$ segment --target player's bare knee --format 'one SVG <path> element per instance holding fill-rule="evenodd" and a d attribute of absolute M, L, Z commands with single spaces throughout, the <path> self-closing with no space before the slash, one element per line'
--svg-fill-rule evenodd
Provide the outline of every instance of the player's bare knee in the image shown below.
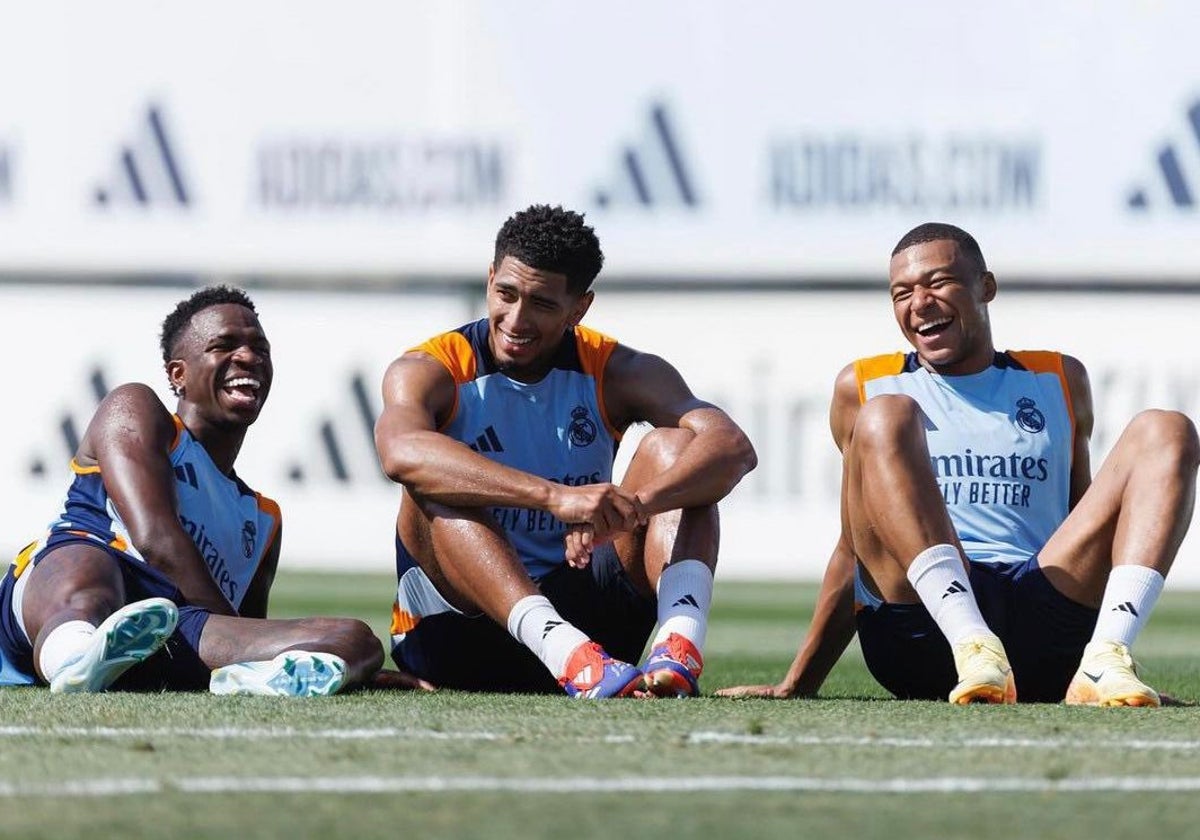
<path fill-rule="evenodd" d="M 377 670 L 382 664 L 384 656 L 382 646 L 378 638 L 366 623 L 356 619 L 342 618 L 314 618 L 307 621 L 311 641 L 309 643 L 313 648 L 337 655 L 346 661 L 352 672 Z"/>
<path fill-rule="evenodd" d="M 120 594 L 107 587 L 95 587 L 72 592 L 66 600 L 65 609 L 84 615 L 106 617 L 121 607 L 123 603 Z"/>
<path fill-rule="evenodd" d="M 905 395 L 879 395 L 867 401 L 861 408 L 855 421 L 852 440 L 855 447 L 893 447 L 899 442 L 915 435 L 924 435 L 921 419 L 921 411 L 916 401 Z"/>
<path fill-rule="evenodd" d="M 688 429 L 661 427 L 649 432 L 640 442 L 634 457 L 639 461 L 647 461 L 659 471 L 666 469 L 678 459 L 685 448 L 695 437 L 694 433 Z"/>
<path fill-rule="evenodd" d="M 1144 451 L 1169 459 L 1180 467 L 1195 472 L 1200 464 L 1200 442 L 1195 425 L 1185 414 L 1177 411 L 1153 409 L 1140 412 L 1131 422 L 1129 428 Z"/>
<path fill-rule="evenodd" d="M 366 623 L 356 620 L 345 620 L 346 647 L 351 656 L 345 657 L 349 663 L 355 664 L 362 669 L 364 673 L 372 673 L 382 666 L 384 659 L 384 652 L 380 640 Z"/>

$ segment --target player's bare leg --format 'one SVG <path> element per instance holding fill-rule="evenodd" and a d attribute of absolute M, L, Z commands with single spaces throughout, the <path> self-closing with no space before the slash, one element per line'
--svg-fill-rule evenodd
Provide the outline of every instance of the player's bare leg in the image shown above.
<path fill-rule="evenodd" d="M 481 612 L 508 629 L 511 635 L 531 650 L 572 697 L 595 698 L 630 695 L 642 685 L 642 673 L 632 666 L 613 659 L 579 629 L 565 620 L 531 580 L 512 546 L 488 510 L 454 508 L 426 502 L 419 505 L 407 494 L 400 515 L 400 537 L 449 609 L 469 614 Z"/>
<path fill-rule="evenodd" d="M 614 542 L 628 576 L 641 591 L 658 599 L 658 626 L 645 667 L 648 691 L 659 696 L 693 696 L 699 693 L 698 680 L 703 668 L 703 652 L 719 544 L 719 519 L 716 504 L 703 507 L 671 510 L 652 516 L 645 527 Z M 695 435 L 687 429 L 659 428 L 643 437 L 622 481 L 623 488 L 634 492 L 671 467 Z"/>
<path fill-rule="evenodd" d="M 1191 519 L 1195 498 L 1195 482 L 1200 453 L 1195 426 L 1179 412 L 1145 411 L 1136 416 L 1118 440 L 1088 490 L 1039 555 L 1039 562 L 1049 581 L 1068 598 L 1100 610 L 1097 625 L 1066 698 L 1068 703 L 1099 705 L 1159 705 L 1158 693 L 1137 679 L 1129 650 L 1156 602 Z"/>
<path fill-rule="evenodd" d="M 369 626 L 359 620 L 343 618 L 258 619 L 213 615 L 208 618 L 200 639 L 199 656 L 213 672 L 210 689 L 217 694 L 250 694 L 284 696 L 314 696 L 332 694 L 344 688 L 365 683 L 380 669 L 384 656 L 381 644 Z"/>
<path fill-rule="evenodd" d="M 54 692 L 84 692 L 103 691 L 132 666 L 148 658 L 164 644 L 174 630 L 178 615 L 174 604 L 160 597 L 126 605 L 124 584 L 118 565 L 104 549 L 82 543 L 67 543 L 49 552 L 36 565 L 26 569 L 21 609 L 26 630 L 33 643 L 33 659 L 37 672 Z"/>
<path fill-rule="evenodd" d="M 986 624 L 975 600 L 961 548 L 932 470 L 920 407 L 910 397 L 886 394 L 867 401 L 858 413 L 851 441 L 845 452 L 846 516 L 855 553 L 867 574 L 868 582 L 885 601 L 892 603 L 923 603 L 951 645 L 960 682 L 949 696 L 950 702 L 1016 702 L 1015 685 L 1002 644 Z"/>

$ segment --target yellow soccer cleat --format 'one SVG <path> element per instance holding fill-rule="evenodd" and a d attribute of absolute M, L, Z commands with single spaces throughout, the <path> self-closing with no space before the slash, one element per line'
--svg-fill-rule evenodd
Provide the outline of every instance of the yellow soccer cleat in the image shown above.
<path fill-rule="evenodd" d="M 1158 693 L 1139 679 L 1136 673 L 1136 666 L 1126 645 L 1116 642 L 1093 641 L 1086 646 L 1079 667 L 1068 688 L 1065 699 L 1066 705 L 1159 707 L 1161 703 Z"/>
<path fill-rule="evenodd" d="M 951 692 L 948 699 L 953 704 L 985 703 L 1000 704 L 1017 703 L 1017 693 L 1011 667 L 1000 639 L 994 635 L 972 637 L 955 646 L 953 652 L 959 682 Z"/>

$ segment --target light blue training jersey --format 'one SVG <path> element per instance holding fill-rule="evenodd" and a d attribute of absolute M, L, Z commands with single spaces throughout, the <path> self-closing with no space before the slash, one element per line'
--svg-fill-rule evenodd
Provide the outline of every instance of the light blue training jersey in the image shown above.
<path fill-rule="evenodd" d="M 564 336 L 548 373 L 537 383 L 523 383 L 511 379 L 498 369 L 487 342 L 488 324 L 483 319 L 442 334 L 414 348 L 439 360 L 454 377 L 458 391 L 452 417 L 440 431 L 492 460 L 557 483 L 578 486 L 611 481 L 613 463 L 620 432 L 611 425 L 604 408 L 602 384 L 605 366 L 617 344 L 614 339 L 580 325 Z M 512 543 L 531 578 L 537 579 L 565 563 L 565 524 L 546 511 L 520 508 L 494 507 L 490 511 Z"/>
<path fill-rule="evenodd" d="M 280 509 L 274 501 L 254 491 L 238 478 L 222 473 L 202 446 L 184 426 L 178 416 L 173 416 L 177 433 L 169 455 L 175 478 L 176 512 L 181 525 L 195 544 L 217 586 L 235 609 L 239 607 L 265 555 L 273 543 L 281 523 Z M 86 538 L 118 552 L 137 562 L 146 562 L 132 542 L 126 526 L 108 494 L 98 466 L 81 466 L 72 459 L 71 468 L 74 475 L 61 511 L 42 538 L 24 548 L 13 565 L 13 577 L 18 579 L 47 543 L 66 537 Z"/>
<path fill-rule="evenodd" d="M 855 367 L 861 401 L 883 394 L 902 394 L 913 398 L 922 408 L 934 474 L 965 552 L 970 559 L 985 562 L 1024 561 L 1038 553 L 1069 513 L 1074 434 L 1074 418 L 1060 353 L 1042 351 L 997 352 L 992 365 L 978 374 L 945 377 L 921 367 L 915 353 L 899 353 L 857 360 Z"/>

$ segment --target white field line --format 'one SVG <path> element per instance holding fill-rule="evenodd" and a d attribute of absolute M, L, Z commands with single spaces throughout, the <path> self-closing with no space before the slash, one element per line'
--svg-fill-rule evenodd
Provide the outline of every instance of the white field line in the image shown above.
<path fill-rule="evenodd" d="M 935 738 L 852 736 L 813 736 L 799 735 L 777 736 L 711 732 L 695 732 L 688 736 L 689 743 L 701 743 L 780 746 L 780 745 L 912 748 L 949 748 L 1072 749 L 1111 748 L 1139 751 L 1160 750 L 1200 750 L 1200 740 L 1053 738 L 974 737 L 954 738 Z"/>
<path fill-rule="evenodd" d="M 786 776 L 621 777 L 609 778 L 461 777 L 406 777 L 364 776 L 356 777 L 188 777 L 169 779 L 121 779 L 64 781 L 36 784 L 0 783 L 0 798 L 44 796 L 108 797 L 122 795 L 183 793 L 188 794 L 231 794 L 254 793 L 287 794 L 458 793 L 467 792 L 562 793 L 676 793 L 749 791 L 866 794 L 1045 793 L 1127 793 L 1200 791 L 1200 778 L 1107 777 L 1070 779 L 949 777 L 919 779 L 822 778 Z"/>
<path fill-rule="evenodd" d="M 197 728 L 193 727 L 57 727 L 0 725 L 0 738 L 128 739 L 161 738 L 184 738 L 226 740 L 300 739 L 323 740 L 368 740 L 509 741 L 523 739 L 523 734 L 485 731 L 450 731 L 388 727 L 335 729 L 309 729 L 289 727 L 244 728 L 240 727 Z M 756 746 L 835 746 L 871 748 L 926 749 L 985 748 L 1010 749 L 1083 749 L 1106 748 L 1139 751 L 1167 750 L 1172 751 L 1200 750 L 1200 740 L 1060 738 L 970 737 L 952 738 L 797 735 L 759 735 L 698 731 L 684 735 L 684 743 Z M 540 737 L 579 742 L 634 743 L 640 738 L 631 734 L 604 735 L 557 735 Z"/>

